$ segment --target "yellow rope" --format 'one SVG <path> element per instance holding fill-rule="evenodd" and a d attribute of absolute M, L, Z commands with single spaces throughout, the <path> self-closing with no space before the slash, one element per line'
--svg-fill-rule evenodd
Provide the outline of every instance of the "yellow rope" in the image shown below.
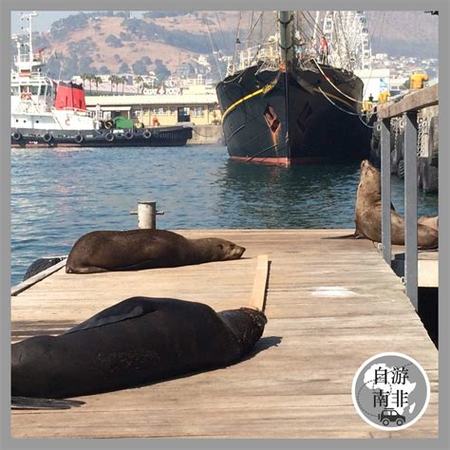
<path fill-rule="evenodd" d="M 255 96 L 260 94 L 264 94 L 271 90 L 274 87 L 275 83 L 271 83 L 243 97 L 235 102 L 226 109 L 222 116 L 222 122 L 228 114 L 245 101 Z M 326 95 L 333 98 L 338 101 L 345 104 L 351 108 L 353 108 L 353 105 L 339 97 L 328 92 Z M 313 88 L 313 90 L 322 94 L 323 96 L 323 92 L 317 88 Z M 350 96 L 349 99 L 354 100 Z M 325 78 L 327 76 L 324 74 Z"/>
<path fill-rule="evenodd" d="M 261 88 L 254 92 L 249 94 L 238 100 L 228 107 L 222 116 L 222 120 L 233 110 L 240 104 L 249 99 L 255 96 L 260 94 L 264 94 L 271 90 L 274 86 L 274 84 L 267 84 L 267 85 L 262 88 Z"/>

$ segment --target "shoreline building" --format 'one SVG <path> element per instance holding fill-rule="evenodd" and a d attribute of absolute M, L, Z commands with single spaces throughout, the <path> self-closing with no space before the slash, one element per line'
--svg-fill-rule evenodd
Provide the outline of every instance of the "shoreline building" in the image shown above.
<path fill-rule="evenodd" d="M 87 108 L 94 111 L 99 108 L 105 113 L 109 114 L 112 119 L 121 116 L 134 121 L 137 125 L 141 124 L 145 127 L 174 125 L 178 123 L 190 122 L 195 125 L 219 125 L 221 121 L 221 114 L 215 92 L 210 93 L 192 94 L 115 95 L 87 96 L 86 101 Z"/>

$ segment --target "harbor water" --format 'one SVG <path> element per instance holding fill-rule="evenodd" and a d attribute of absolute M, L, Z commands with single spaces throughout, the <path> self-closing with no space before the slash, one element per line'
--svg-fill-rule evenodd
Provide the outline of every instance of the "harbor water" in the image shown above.
<path fill-rule="evenodd" d="M 188 146 L 176 148 L 73 148 L 11 149 L 11 285 L 19 284 L 28 266 L 39 257 L 67 254 L 74 243 L 82 234 L 96 230 L 123 230 L 137 227 L 137 217 L 129 212 L 136 209 L 138 200 L 154 200 L 165 214 L 157 217 L 157 227 L 163 229 L 223 228 L 353 228 L 355 196 L 359 177 L 359 164 L 341 165 L 309 165 L 287 168 L 242 163 L 229 160 L 225 146 Z M 438 211 L 438 196 L 419 192 L 419 214 L 435 215 Z M 392 195 L 394 207 L 403 213 L 403 185 L 401 180 L 393 178 Z"/>

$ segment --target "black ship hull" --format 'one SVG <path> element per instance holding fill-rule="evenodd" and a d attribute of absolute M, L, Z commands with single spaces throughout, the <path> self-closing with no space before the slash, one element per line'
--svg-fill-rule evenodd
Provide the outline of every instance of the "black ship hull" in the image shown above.
<path fill-rule="evenodd" d="M 323 65 L 319 66 L 326 76 L 317 70 L 311 69 L 297 70 L 291 73 L 272 70 L 259 70 L 258 66 L 253 66 L 226 78 L 217 85 L 216 89 L 223 116 L 223 129 L 228 152 L 232 158 L 250 162 L 286 165 L 300 163 L 335 162 L 365 159 L 369 154 L 371 130 L 362 121 L 358 114 L 363 85 L 361 80 L 349 72 Z M 327 78 L 339 89 L 333 87 Z"/>
<path fill-rule="evenodd" d="M 188 139 L 192 139 L 192 128 L 183 126 L 173 126 L 171 127 L 156 127 L 144 129 L 126 130 L 81 130 L 77 131 L 67 130 L 47 130 L 25 129 L 15 128 L 11 129 L 11 144 L 15 147 L 55 147 L 59 146 L 82 147 L 139 147 L 182 146 L 186 145 Z"/>

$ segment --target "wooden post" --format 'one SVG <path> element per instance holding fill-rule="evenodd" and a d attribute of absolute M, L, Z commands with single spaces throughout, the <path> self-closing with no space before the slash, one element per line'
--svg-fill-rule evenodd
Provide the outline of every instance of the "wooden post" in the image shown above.
<path fill-rule="evenodd" d="M 391 266 L 391 179 L 391 166 L 390 123 L 390 119 L 383 119 L 381 122 L 381 134 L 380 138 L 381 152 L 381 185 L 382 207 L 382 242 L 383 256 L 386 262 Z"/>
<path fill-rule="evenodd" d="M 269 270 L 269 262 L 268 255 L 258 255 L 257 260 L 256 271 L 254 281 L 251 297 L 249 304 L 250 307 L 257 309 L 264 312 L 265 308 L 265 300 L 268 280 Z"/>
<path fill-rule="evenodd" d="M 405 172 L 405 180 L 404 184 L 405 192 L 405 267 L 406 293 L 416 310 L 418 309 L 418 290 L 417 286 L 418 278 L 418 261 L 417 238 L 417 111 L 410 111 L 405 114 L 404 152 Z"/>
<path fill-rule="evenodd" d="M 138 227 L 141 229 L 156 229 L 156 202 L 152 201 L 138 201 Z"/>

